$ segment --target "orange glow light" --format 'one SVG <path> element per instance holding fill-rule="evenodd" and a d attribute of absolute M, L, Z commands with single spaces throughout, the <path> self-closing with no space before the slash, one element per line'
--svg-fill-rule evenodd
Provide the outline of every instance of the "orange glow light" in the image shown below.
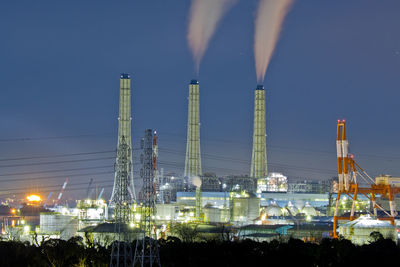
<path fill-rule="evenodd" d="M 17 213 L 16 212 L 16 209 L 14 208 L 13 208 L 9 211 L 13 214 Z"/>
<path fill-rule="evenodd" d="M 31 202 L 39 202 L 41 201 L 41 197 L 38 195 L 32 194 L 28 196 L 27 195 L 27 200 Z"/>

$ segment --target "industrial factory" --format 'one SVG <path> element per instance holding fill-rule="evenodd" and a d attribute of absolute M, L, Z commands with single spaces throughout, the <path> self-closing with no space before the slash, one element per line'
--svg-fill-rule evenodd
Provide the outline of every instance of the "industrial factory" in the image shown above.
<path fill-rule="evenodd" d="M 112 260 L 118 260 L 123 249 L 129 249 L 127 241 L 139 240 L 141 246 L 149 246 L 157 262 L 157 239 L 172 236 L 180 237 L 179 227 L 191 227 L 197 231 L 196 236 L 209 239 L 218 239 L 227 231 L 232 239 L 250 239 L 261 241 L 294 237 L 315 242 L 323 238 L 337 238 L 341 236 L 359 244 L 368 242 L 372 232 L 379 232 L 386 237 L 397 241 L 399 204 L 396 195 L 400 193 L 400 179 L 388 176 L 370 177 L 354 160 L 348 152 L 345 121 L 338 121 L 337 142 L 338 176 L 324 181 L 291 181 L 284 173 L 268 172 L 266 137 L 266 121 L 265 88 L 259 84 L 254 91 L 253 143 L 249 173 L 245 175 L 219 177 L 212 173 L 203 173 L 200 144 L 200 84 L 198 80 L 192 80 L 189 85 L 186 149 L 183 174 L 164 174 L 158 163 L 158 135 L 155 130 L 146 129 L 141 143 L 140 166 L 141 189 L 134 186 L 133 155 L 131 129 L 131 79 L 129 74 L 121 74 L 117 146 L 116 150 L 112 192 L 109 199 L 103 194 L 104 189 L 95 193 L 90 189 L 93 179 L 89 183 L 85 198 L 68 207 L 59 200 L 68 192 L 68 179 L 63 185 L 56 201 L 50 205 L 38 195 L 29 195 L 21 206 L 6 202 L 3 209 L 2 233 L 3 239 L 27 241 L 36 244 L 52 238 L 68 239 L 74 236 L 81 236 L 86 242 L 112 246 Z M 369 186 L 359 186 L 357 176 L 369 182 Z M 145 255 L 139 251 L 133 261 L 138 261 Z"/>

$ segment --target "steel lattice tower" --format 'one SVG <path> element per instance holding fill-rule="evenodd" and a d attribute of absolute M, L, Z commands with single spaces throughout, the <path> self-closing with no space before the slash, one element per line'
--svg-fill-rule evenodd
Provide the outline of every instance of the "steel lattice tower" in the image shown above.
<path fill-rule="evenodd" d="M 134 261 L 133 266 L 138 263 L 141 267 L 148 266 L 157 266 L 161 267 L 156 234 L 155 229 L 154 217 L 156 209 L 155 208 L 155 203 L 156 197 L 154 185 L 154 167 L 153 138 L 153 134 L 151 129 L 147 129 L 145 132 L 145 136 L 142 142 L 143 153 L 141 159 L 143 166 L 141 170 L 141 175 L 143 179 L 143 201 L 141 211 L 140 227 L 143 232 L 143 237 L 137 241 L 135 251 Z"/>
<path fill-rule="evenodd" d="M 129 74 L 121 74 L 120 81 L 120 97 L 119 106 L 118 129 L 118 140 L 117 149 L 119 149 L 122 142 L 127 146 L 127 160 L 126 165 L 127 171 L 126 175 L 127 177 L 122 181 L 118 173 L 118 168 L 115 168 L 115 173 L 114 184 L 112 194 L 110 201 L 111 206 L 116 204 L 118 199 L 122 197 L 127 203 L 132 204 L 136 199 L 135 190 L 133 180 L 132 157 L 131 127 L 131 85 L 130 78 Z M 119 153 L 117 153 L 116 160 L 116 165 L 118 165 L 119 159 Z M 126 197 L 119 195 L 121 194 L 125 195 L 127 191 L 129 193 Z"/>
<path fill-rule="evenodd" d="M 135 200 L 135 194 L 133 182 L 132 167 L 131 130 L 131 117 L 130 94 L 130 78 L 128 74 L 121 74 L 120 85 L 119 121 L 118 130 L 118 141 L 115 168 L 115 174 L 113 191 L 111 197 L 110 204 L 114 206 L 115 232 L 118 233 L 118 239 L 112 245 L 111 257 L 110 262 L 110 266 L 132 266 L 132 250 L 128 236 L 128 227 L 127 227 L 132 220 L 131 206 Z"/>
<path fill-rule="evenodd" d="M 188 120 L 187 131 L 187 141 L 186 154 L 184 176 L 186 177 L 201 176 L 202 174 L 201 158 L 200 145 L 200 123 L 199 100 L 199 82 L 196 80 L 192 80 L 189 86 Z"/>
<path fill-rule="evenodd" d="M 252 154 L 251 167 L 251 172 L 250 176 L 254 178 L 261 178 L 267 176 L 267 161 L 266 138 L 266 123 L 265 96 L 265 90 L 262 85 L 258 85 L 255 91 L 254 114 L 253 142 Z"/>

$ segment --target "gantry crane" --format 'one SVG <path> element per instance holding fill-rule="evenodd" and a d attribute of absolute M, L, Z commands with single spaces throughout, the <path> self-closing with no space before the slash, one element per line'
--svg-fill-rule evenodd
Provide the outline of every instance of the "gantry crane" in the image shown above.
<path fill-rule="evenodd" d="M 363 195 L 371 201 L 374 215 L 380 220 L 387 220 L 393 225 L 395 225 L 395 217 L 397 214 L 395 204 L 395 195 L 400 193 L 400 187 L 393 187 L 390 183 L 386 184 L 376 184 L 374 180 L 354 161 L 354 156 L 348 153 L 348 148 L 349 144 L 346 135 L 346 124 L 345 120 L 338 120 L 337 125 L 337 139 L 336 143 L 337 149 L 338 175 L 338 191 L 337 195 L 333 221 L 333 230 L 332 235 L 334 238 L 338 238 L 337 231 L 338 220 L 352 220 L 356 219 L 354 214 L 356 201 L 359 194 Z M 338 216 L 338 210 L 340 199 L 342 195 L 347 195 L 352 201 L 352 206 L 350 216 Z M 390 212 L 388 212 L 376 203 L 376 195 L 380 195 L 389 199 Z M 364 187 L 360 187 L 356 177 L 360 177 L 366 181 L 369 186 Z M 381 209 L 386 216 L 380 217 L 378 216 L 377 209 Z"/>

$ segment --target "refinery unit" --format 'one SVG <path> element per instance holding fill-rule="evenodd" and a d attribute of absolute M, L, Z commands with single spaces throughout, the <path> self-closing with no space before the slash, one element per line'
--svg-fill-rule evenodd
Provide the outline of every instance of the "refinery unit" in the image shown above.
<path fill-rule="evenodd" d="M 200 90 L 199 81 L 193 79 L 189 85 L 187 135 L 186 154 L 183 175 L 175 174 L 166 174 L 158 166 L 158 147 L 157 132 L 147 129 L 141 143 L 142 150 L 140 175 L 143 180 L 143 188 L 135 190 L 133 174 L 131 123 L 131 83 L 129 74 L 121 74 L 117 148 L 113 189 L 110 199 L 104 199 L 104 187 L 98 195 L 90 189 L 93 180 L 90 180 L 85 199 L 77 200 L 72 208 L 60 203 L 64 190 L 68 191 L 66 180 L 57 199 L 52 205 L 48 205 L 46 200 L 34 195 L 29 196 L 24 206 L 10 206 L 5 202 L 2 223 L 2 234 L 4 238 L 14 240 L 19 239 L 35 243 L 52 238 L 68 239 L 76 235 L 82 236 L 86 242 L 96 242 L 103 245 L 115 245 L 112 241 L 136 240 L 143 236 L 158 238 L 177 234 L 173 229 L 177 224 L 198 225 L 198 231 L 211 237 L 217 237 L 220 230 L 229 228 L 234 238 L 248 238 L 260 241 L 292 236 L 310 241 L 316 241 L 324 237 L 336 237 L 340 235 L 358 244 L 366 243 L 371 232 L 379 231 L 386 237 L 397 240 L 397 212 L 400 205 L 395 197 L 400 191 L 400 178 L 385 176 L 375 177 L 370 188 L 357 187 L 356 175 L 367 176 L 365 172 L 356 170 L 357 164 L 348 153 L 348 142 L 346 138 L 344 122 L 339 121 L 337 142 L 338 158 L 338 178 L 325 181 L 292 181 L 282 173 L 268 172 L 267 165 L 265 88 L 261 85 L 256 86 L 254 101 L 253 143 L 249 175 L 228 176 L 220 177 L 212 173 L 203 173 L 200 148 Z M 124 232 L 124 239 L 120 238 Z"/>

